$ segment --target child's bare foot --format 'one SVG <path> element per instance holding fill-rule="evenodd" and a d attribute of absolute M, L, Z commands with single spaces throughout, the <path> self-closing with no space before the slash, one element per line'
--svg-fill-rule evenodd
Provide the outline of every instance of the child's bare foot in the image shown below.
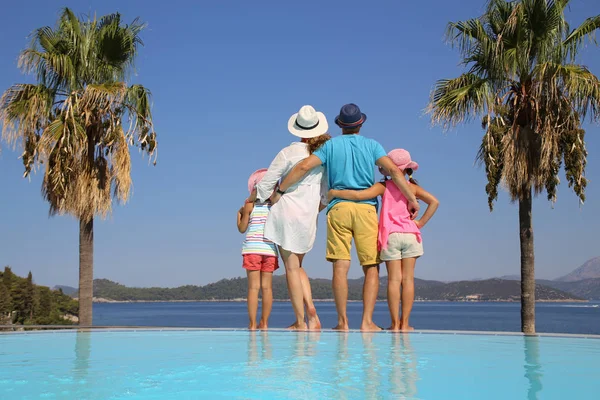
<path fill-rule="evenodd" d="M 384 330 L 383 329 L 374 323 L 372 322 L 368 323 L 363 323 L 361 326 L 360 330 L 364 332 L 380 331 Z"/>
<path fill-rule="evenodd" d="M 257 324 L 252 322 L 251 322 L 248 327 L 248 329 L 252 331 L 257 330 Z"/>
<path fill-rule="evenodd" d="M 399 324 L 393 324 L 387 329 L 391 331 L 397 332 L 401 331 L 401 325 Z"/>
<path fill-rule="evenodd" d="M 308 329 L 311 330 L 320 330 L 321 328 L 321 324 L 319 319 L 315 308 L 314 307 L 312 308 L 308 308 L 307 310 L 308 322 Z"/>
<path fill-rule="evenodd" d="M 261 320 L 258 326 L 258 329 L 261 330 L 267 330 L 268 328 L 268 322 Z"/>

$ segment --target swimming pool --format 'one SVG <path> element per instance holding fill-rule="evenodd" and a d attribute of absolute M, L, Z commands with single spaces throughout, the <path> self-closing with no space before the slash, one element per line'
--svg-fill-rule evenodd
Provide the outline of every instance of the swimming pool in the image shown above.
<path fill-rule="evenodd" d="M 473 334 L 419 333 L 412 334 L 339 332 L 301 333 L 280 331 L 258 332 L 223 330 L 99 330 L 90 332 L 40 332 L 0 334 L 0 399 L 282 399 L 369 399 L 374 398 L 451 399 L 597 399 L 600 392 L 600 338 Z"/>

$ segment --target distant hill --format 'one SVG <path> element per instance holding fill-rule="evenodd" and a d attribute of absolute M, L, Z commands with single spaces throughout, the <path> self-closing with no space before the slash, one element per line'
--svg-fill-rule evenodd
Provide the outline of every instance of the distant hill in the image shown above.
<path fill-rule="evenodd" d="M 600 278 L 600 257 L 596 257 L 587 261 L 581 266 L 570 273 L 554 280 L 561 282 L 572 282 L 579 281 L 587 279 L 591 279 Z"/>
<path fill-rule="evenodd" d="M 492 279 L 487 280 L 473 281 L 464 281 L 452 282 L 434 287 L 419 287 L 416 285 L 416 295 L 425 300 L 447 300 L 456 301 L 472 299 L 482 301 L 503 301 L 510 300 L 519 301 L 520 297 L 520 282 L 514 280 Z M 563 291 L 543 285 L 537 283 L 536 288 L 536 299 L 540 301 L 557 301 L 578 300 L 579 297 Z"/>
<path fill-rule="evenodd" d="M 600 278 L 595 278 L 593 279 L 586 279 L 572 282 L 560 281 L 553 281 L 539 280 L 538 283 L 550 287 L 573 294 L 578 297 L 590 300 L 600 300 Z"/>
<path fill-rule="evenodd" d="M 94 297 L 98 301 L 187 301 L 228 300 L 238 300 L 246 298 L 247 284 L 247 278 L 222 279 L 217 282 L 201 286 L 188 285 L 175 288 L 136 288 L 128 287 L 106 279 L 98 279 L 94 281 Z M 436 301 L 463 301 L 467 300 L 490 301 L 518 301 L 520 297 L 520 286 L 518 281 L 510 280 L 492 279 L 477 281 L 465 281 L 446 283 L 435 281 L 416 279 L 415 284 L 418 299 Z M 537 299 L 543 301 L 556 301 L 579 300 L 580 298 L 557 288 L 553 288 L 546 285 L 538 284 L 536 290 Z M 311 279 L 311 284 L 314 300 L 320 300 L 333 299 L 330 279 Z M 273 276 L 273 295 L 276 300 L 288 300 L 287 288 L 284 276 Z M 358 300 L 362 298 L 362 279 L 349 279 L 349 300 Z M 381 277 L 379 299 L 386 299 L 387 277 Z"/>
<path fill-rule="evenodd" d="M 59 285 L 52 287 L 52 290 L 58 290 L 62 291 L 65 295 L 72 296 L 77 296 L 78 292 L 78 289 L 73 287 L 60 285 Z"/>
<path fill-rule="evenodd" d="M 521 278 L 520 275 L 505 275 L 498 278 L 499 279 L 503 280 L 507 280 L 514 281 L 512 280 L 520 281 Z"/>

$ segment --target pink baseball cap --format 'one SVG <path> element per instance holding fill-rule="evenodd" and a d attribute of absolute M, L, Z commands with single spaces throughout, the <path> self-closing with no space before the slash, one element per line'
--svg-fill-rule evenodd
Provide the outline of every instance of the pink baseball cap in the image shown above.
<path fill-rule="evenodd" d="M 413 169 L 411 170 L 416 171 L 419 167 L 418 163 L 411 160 L 410 154 L 407 150 L 403 149 L 394 149 L 388 153 L 388 156 L 394 163 L 399 169 L 404 170 L 408 168 Z"/>
<path fill-rule="evenodd" d="M 262 179 L 267 171 L 267 170 L 268 169 L 264 168 L 253 172 L 249 178 L 248 183 L 248 187 L 249 193 L 253 193 L 252 192 L 256 186 Z"/>

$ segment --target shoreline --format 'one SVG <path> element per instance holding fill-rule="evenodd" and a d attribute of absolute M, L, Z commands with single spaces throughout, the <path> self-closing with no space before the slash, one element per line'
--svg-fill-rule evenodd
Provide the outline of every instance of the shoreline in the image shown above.
<path fill-rule="evenodd" d="M 116 300 L 100 298 L 94 298 L 92 303 L 101 304 L 112 304 L 135 303 L 229 303 L 244 303 L 247 301 L 245 298 L 233 299 L 195 300 Z M 519 300 L 415 300 L 415 303 L 430 303 L 434 302 L 439 303 L 443 302 L 446 303 L 519 303 Z M 569 299 L 562 299 L 558 300 L 537 300 L 536 303 L 589 303 L 591 300 Z M 314 303 L 333 303 L 335 299 L 314 299 Z M 287 299 L 274 299 L 273 301 L 278 303 L 289 302 Z M 348 300 L 349 303 L 362 302 L 362 300 Z M 382 299 L 381 300 L 377 300 L 377 302 L 386 302 L 386 300 Z"/>

